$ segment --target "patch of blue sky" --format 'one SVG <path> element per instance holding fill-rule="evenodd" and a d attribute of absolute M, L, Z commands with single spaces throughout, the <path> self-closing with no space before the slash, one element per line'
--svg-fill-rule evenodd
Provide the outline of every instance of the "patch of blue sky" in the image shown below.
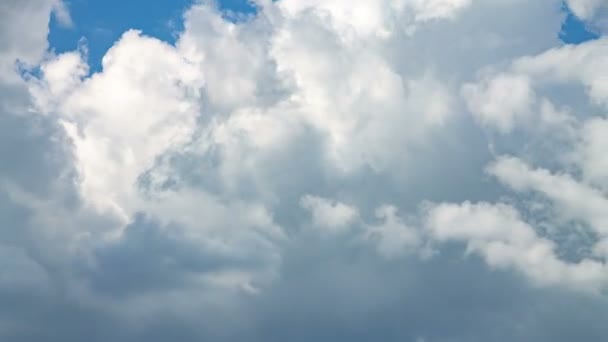
<path fill-rule="evenodd" d="M 156 37 L 173 44 L 177 38 L 176 34 L 182 30 L 183 21 L 182 16 L 185 9 L 193 4 L 197 0 L 68 0 L 67 4 L 74 23 L 73 27 L 63 27 L 57 18 L 51 18 L 49 38 L 49 43 L 52 49 L 57 53 L 75 50 L 79 46 L 79 42 L 84 38 L 89 52 L 88 61 L 93 72 L 99 71 L 101 67 L 101 60 L 107 51 L 126 30 L 133 29 L 141 30 L 144 34 Z M 255 13 L 256 9 L 249 0 L 218 0 L 218 7 L 227 14 L 227 18 L 235 18 L 234 13 Z"/>
<path fill-rule="evenodd" d="M 566 18 L 563 24 L 560 32 L 559 37 L 561 41 L 567 44 L 580 44 L 592 40 L 600 38 L 598 34 L 588 29 L 584 22 L 577 18 L 572 12 L 565 8 L 566 14 Z"/>
<path fill-rule="evenodd" d="M 51 18 L 49 38 L 49 44 L 54 51 L 58 53 L 77 49 L 80 39 L 85 38 L 89 53 L 89 61 L 92 71 L 100 70 L 102 57 L 123 33 L 130 29 L 137 29 L 148 35 L 170 42 L 175 42 L 176 33 L 181 30 L 183 10 L 192 4 L 193 0 L 74 0 L 69 0 L 67 4 L 73 21 L 73 27 L 63 27 L 57 18 Z"/>
<path fill-rule="evenodd" d="M 246 0 L 220 0 L 218 3 L 220 9 L 224 11 L 230 11 L 238 13 L 255 13 L 256 9 L 254 5 L 250 1 Z"/>

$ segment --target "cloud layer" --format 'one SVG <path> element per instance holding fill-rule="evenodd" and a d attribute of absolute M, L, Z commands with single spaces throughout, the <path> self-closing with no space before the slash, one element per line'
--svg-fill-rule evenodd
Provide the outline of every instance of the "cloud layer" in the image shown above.
<path fill-rule="evenodd" d="M 184 13 L 184 28 L 173 45 L 131 29 L 104 55 L 101 72 L 90 74 L 86 46 L 60 55 L 49 50 L 46 38 L 51 14 L 67 25 L 73 24 L 66 5 L 56 0 L 9 1 L 0 5 L 0 198 L 0 339 L 8 341 L 200 341 L 505 341 L 599 341 L 606 337 L 608 270 L 608 161 L 604 153 L 608 135 L 608 41 L 605 37 L 578 45 L 564 45 L 557 38 L 564 15 L 561 1 L 473 0 L 257 1 L 258 13 L 233 23 L 211 3 L 198 2 Z M 606 33 L 606 7 L 602 1 L 568 1 L 571 11 L 598 33 Z"/>

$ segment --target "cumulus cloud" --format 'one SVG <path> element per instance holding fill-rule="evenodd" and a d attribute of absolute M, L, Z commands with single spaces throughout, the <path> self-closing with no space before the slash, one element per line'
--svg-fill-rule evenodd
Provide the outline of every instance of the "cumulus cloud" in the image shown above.
<path fill-rule="evenodd" d="M 48 340 L 164 340 L 261 341 L 288 340 L 403 341 L 597 340 L 606 335 L 608 214 L 605 111 L 608 103 L 606 38 L 570 47 L 556 40 L 564 15 L 560 1 L 474 0 L 257 1 L 258 13 L 235 23 L 226 19 L 213 3 L 198 2 L 184 13 L 184 28 L 173 45 L 130 29 L 105 54 L 100 71 L 90 73 L 85 48 L 56 55 L 47 49 L 48 20 L 53 13 L 65 25 L 72 23 L 66 6 L 57 1 L 35 0 L 0 4 L 0 213 L 5 219 L 0 236 L 0 299 L 10 304 L 0 309 L 0 338 L 7 341 Z M 573 13 L 603 32 L 604 2 L 569 1 Z"/>
<path fill-rule="evenodd" d="M 338 231 L 349 228 L 352 225 L 353 221 L 357 219 L 358 213 L 356 209 L 346 204 L 329 200 L 324 198 L 307 195 L 301 198 L 301 206 L 311 213 L 314 224 L 319 227 L 325 227 L 331 231 Z"/>
<path fill-rule="evenodd" d="M 572 264 L 562 261 L 555 255 L 555 244 L 551 240 L 537 236 L 533 227 L 524 222 L 517 211 L 508 205 L 500 204 L 491 205 L 486 203 L 474 204 L 466 202 L 460 205 L 440 205 L 432 209 L 428 215 L 428 227 L 432 232 L 433 236 L 440 241 L 466 241 L 468 253 L 480 253 L 490 266 L 499 268 L 512 267 L 522 272 L 539 285 L 549 285 L 558 284 L 580 289 L 597 291 L 602 289 L 607 282 L 605 264 L 591 259 L 586 259 L 576 264 Z"/>
<path fill-rule="evenodd" d="M 492 125 L 501 131 L 507 132 L 513 129 L 514 123 L 529 114 L 534 96 L 529 80 L 525 76 L 515 75 L 501 75 L 494 77 L 488 84 L 478 85 L 465 85 L 463 89 L 463 94 L 471 111 L 478 119 L 481 123 Z"/>
<path fill-rule="evenodd" d="M 377 208 L 375 214 L 377 218 L 381 220 L 381 223 L 368 226 L 365 233 L 366 238 L 376 243 L 378 252 L 382 255 L 388 258 L 392 258 L 417 252 L 421 246 L 421 240 L 420 233 L 416 231 L 413 227 L 407 225 L 401 217 L 397 213 L 397 207 L 385 205 Z"/>

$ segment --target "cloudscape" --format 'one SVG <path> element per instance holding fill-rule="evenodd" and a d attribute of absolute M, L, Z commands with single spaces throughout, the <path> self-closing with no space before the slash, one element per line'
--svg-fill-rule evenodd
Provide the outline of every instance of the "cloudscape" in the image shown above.
<path fill-rule="evenodd" d="M 215 341 L 219 342 L 327 342 L 608 341 L 608 2 L 604 0 L 311 0 L 199 1 L 0 0 L 0 342 Z"/>

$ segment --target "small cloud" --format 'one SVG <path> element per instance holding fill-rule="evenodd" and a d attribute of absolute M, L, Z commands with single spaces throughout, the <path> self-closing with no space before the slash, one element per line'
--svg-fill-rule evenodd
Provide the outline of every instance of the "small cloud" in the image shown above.
<path fill-rule="evenodd" d="M 72 28 L 74 25 L 72 18 L 70 14 L 69 9 L 65 2 L 61 0 L 54 2 L 53 9 L 53 13 L 55 18 L 59 24 L 63 27 L 68 28 Z"/>
<path fill-rule="evenodd" d="M 351 224 L 357 219 L 358 215 L 357 209 L 346 204 L 337 201 L 309 195 L 305 195 L 300 202 L 301 206 L 312 214 L 314 224 L 319 227 L 324 227 L 333 232 L 337 233 L 348 229 Z"/>

